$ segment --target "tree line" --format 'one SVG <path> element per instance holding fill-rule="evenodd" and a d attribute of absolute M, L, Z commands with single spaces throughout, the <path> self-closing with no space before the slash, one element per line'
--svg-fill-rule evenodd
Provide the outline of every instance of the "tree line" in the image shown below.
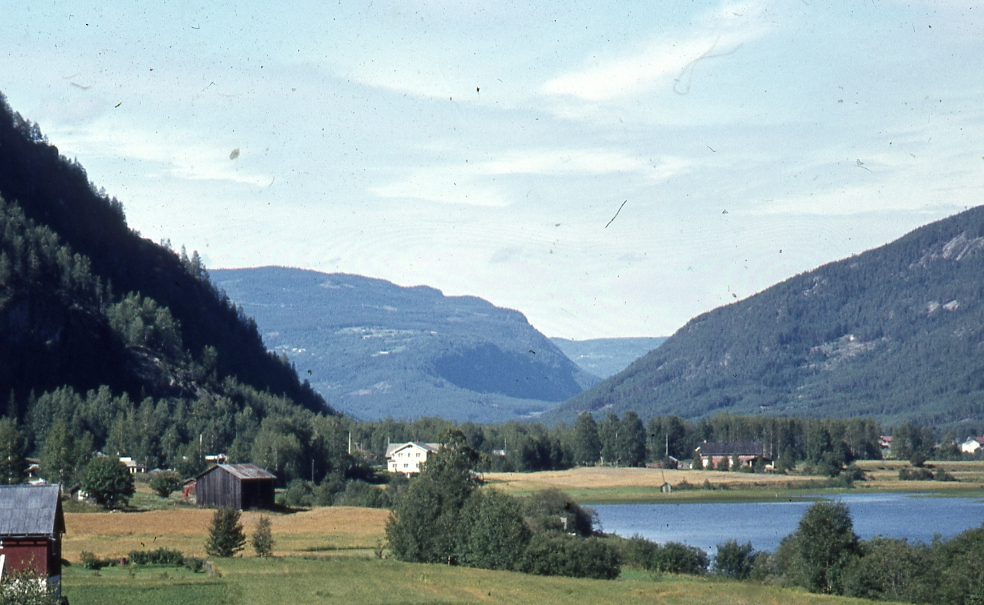
<path fill-rule="evenodd" d="M 508 422 L 490 426 L 437 419 L 365 421 L 307 410 L 285 397 L 258 390 L 229 377 L 219 381 L 213 374 L 208 389 L 195 398 L 163 397 L 133 401 L 126 392 L 115 394 L 107 385 L 82 394 L 66 386 L 20 401 L 10 396 L 6 418 L 0 424 L 0 481 L 22 482 L 28 456 L 39 458 L 43 478 L 68 485 L 78 480 L 85 465 L 95 452 L 131 457 L 148 468 L 174 469 L 185 478 L 207 469 L 206 456 L 224 453 L 231 462 L 253 462 L 275 473 L 283 486 L 302 480 L 308 486 L 295 489 L 297 503 L 329 503 L 331 496 L 315 497 L 315 488 L 327 483 L 330 495 L 350 490 L 351 501 L 361 500 L 367 486 L 348 486 L 352 480 L 368 483 L 383 481 L 373 469 L 384 465 L 387 444 L 411 441 L 436 442 L 449 427 L 459 430 L 477 457 L 473 469 L 480 472 L 557 470 L 596 464 L 630 467 L 661 463 L 668 468 L 691 457 L 702 442 L 758 441 L 779 472 L 805 462 L 807 471 L 834 477 L 847 469 L 853 460 L 881 458 L 879 439 L 886 430 L 870 419 L 842 419 L 784 418 L 722 414 L 693 422 L 676 416 L 654 417 L 644 423 L 636 413 L 610 414 L 600 421 L 582 413 L 573 425 Z M 953 432 L 940 437 L 930 428 L 907 423 L 893 428 L 893 455 L 919 464 L 930 457 L 953 459 L 961 457 Z M 167 313 L 134 297 L 125 299 L 120 314 L 135 338 L 168 341 Z M 388 505 L 386 499 L 377 499 L 376 505 Z"/>

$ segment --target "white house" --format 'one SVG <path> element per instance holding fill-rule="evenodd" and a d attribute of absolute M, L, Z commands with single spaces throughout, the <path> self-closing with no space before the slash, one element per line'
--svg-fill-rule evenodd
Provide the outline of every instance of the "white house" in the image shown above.
<path fill-rule="evenodd" d="M 975 454 L 984 444 L 984 437 L 978 437 L 974 438 L 970 438 L 959 446 L 962 453 Z"/>
<path fill-rule="evenodd" d="M 141 464 L 130 457 L 124 456 L 120 456 L 119 460 L 126 465 L 128 470 L 130 474 L 145 473 L 147 469 L 145 465 Z"/>
<path fill-rule="evenodd" d="M 440 444 L 436 443 L 409 442 L 405 443 L 392 443 L 388 445 L 386 453 L 387 467 L 390 472 L 401 472 L 407 475 L 421 472 L 421 463 L 426 462 L 428 455 L 436 453 L 440 449 Z"/>

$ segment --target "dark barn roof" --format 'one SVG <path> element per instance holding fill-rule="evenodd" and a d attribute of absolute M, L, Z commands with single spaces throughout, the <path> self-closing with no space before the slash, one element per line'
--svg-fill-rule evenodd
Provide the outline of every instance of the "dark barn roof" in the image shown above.
<path fill-rule="evenodd" d="M 243 464 L 219 464 L 210 468 L 197 476 L 199 478 L 217 468 L 224 470 L 236 477 L 242 480 L 276 480 L 276 476 L 261 468 L 251 463 L 245 463 Z"/>
<path fill-rule="evenodd" d="M 9 486 L 0 486 L 0 536 L 49 536 L 65 532 L 65 526 L 60 499 L 60 487 L 56 485 L 39 486 L 21 485 L 11 485 Z"/>

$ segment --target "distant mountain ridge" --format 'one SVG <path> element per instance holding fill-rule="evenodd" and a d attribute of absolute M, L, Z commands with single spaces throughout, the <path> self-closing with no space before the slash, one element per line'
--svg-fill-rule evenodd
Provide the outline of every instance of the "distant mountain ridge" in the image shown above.
<path fill-rule="evenodd" d="M 483 299 L 469 296 L 445 297 L 440 291 L 426 286 L 402 287 L 383 280 L 348 274 L 329 274 L 283 266 L 210 271 L 213 281 L 257 321 L 268 348 L 285 355 L 334 408 L 361 419 L 437 416 L 461 421 L 496 422 L 529 417 L 563 402 L 600 379 L 576 367 L 549 339 L 534 329 L 520 312 L 496 307 Z"/>
<path fill-rule="evenodd" d="M 554 337 L 550 339 L 576 364 L 587 372 L 606 379 L 627 368 L 632 362 L 658 347 L 665 341 L 667 337 L 632 337 L 589 339 L 580 341 Z"/>
<path fill-rule="evenodd" d="M 984 207 L 977 207 L 918 229 L 889 244 L 791 278 L 749 298 L 695 317 L 654 351 L 544 416 L 548 420 L 572 420 L 583 409 L 601 415 L 635 410 L 642 418 L 672 413 L 691 418 L 722 412 L 806 416 L 868 416 L 890 425 L 908 420 L 937 425 L 952 425 L 984 417 Z"/>

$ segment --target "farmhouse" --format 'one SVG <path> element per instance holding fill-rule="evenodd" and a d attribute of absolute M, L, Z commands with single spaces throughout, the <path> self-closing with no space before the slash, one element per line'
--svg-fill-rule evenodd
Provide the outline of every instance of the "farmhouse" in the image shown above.
<path fill-rule="evenodd" d="M 244 510 L 260 508 L 268 509 L 273 508 L 276 476 L 253 464 L 221 464 L 213 466 L 199 475 L 195 479 L 196 502 L 198 506 L 219 507 L 228 507 Z"/>
<path fill-rule="evenodd" d="M 56 589 L 60 589 L 61 559 L 61 536 L 66 530 L 60 498 L 60 485 L 35 486 L 25 485 L 2 485 L 0 489 L 0 577 L 11 571 L 30 571 L 46 576 Z"/>
<path fill-rule="evenodd" d="M 760 458 L 766 461 L 771 461 L 770 457 L 766 455 L 762 444 L 758 442 L 708 442 L 704 441 L 697 449 L 693 464 L 703 468 L 715 468 L 723 458 L 728 460 L 729 469 L 733 467 L 736 457 L 741 466 L 754 466 L 755 462 Z"/>
<path fill-rule="evenodd" d="M 984 437 L 974 437 L 969 439 L 960 445 L 960 449 L 962 453 L 973 454 L 980 450 L 983 445 L 984 447 Z"/>
<path fill-rule="evenodd" d="M 437 453 L 440 447 L 439 443 L 406 442 L 408 443 L 389 444 L 386 451 L 387 467 L 390 472 L 401 472 L 408 475 L 420 472 L 422 464 L 426 461 L 429 454 Z"/>

